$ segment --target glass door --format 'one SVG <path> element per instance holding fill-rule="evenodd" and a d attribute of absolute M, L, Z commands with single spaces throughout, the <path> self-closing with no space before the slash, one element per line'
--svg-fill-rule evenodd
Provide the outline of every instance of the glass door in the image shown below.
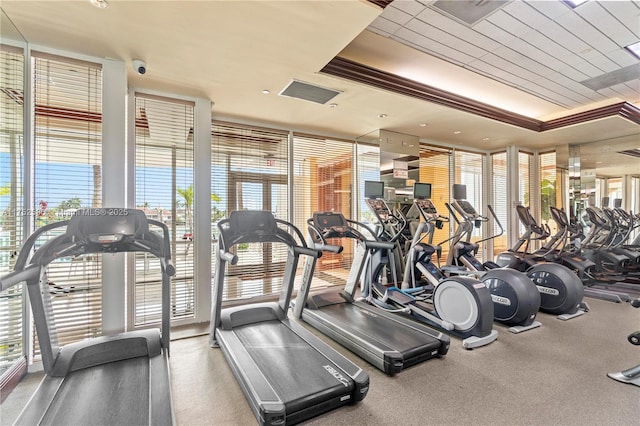
<path fill-rule="evenodd" d="M 229 284 L 226 295 L 226 299 L 237 299 L 274 294 L 280 290 L 287 256 L 286 246 L 282 244 L 260 243 L 238 244 L 232 251 L 238 256 L 238 264 L 230 265 L 228 270 Z M 286 219 L 288 215 L 287 201 L 287 178 L 283 175 L 239 173 L 230 173 L 228 193 L 228 210 L 262 210 L 272 212 L 276 218 Z"/>

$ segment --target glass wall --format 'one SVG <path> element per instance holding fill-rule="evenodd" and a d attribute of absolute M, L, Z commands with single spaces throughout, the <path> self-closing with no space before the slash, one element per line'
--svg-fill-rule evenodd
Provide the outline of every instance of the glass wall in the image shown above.
<path fill-rule="evenodd" d="M 493 239 L 493 254 L 494 258 L 499 253 L 508 250 L 508 232 L 507 225 L 508 223 L 509 209 L 507 197 L 508 191 L 508 186 L 507 175 L 508 171 L 507 164 L 507 152 L 491 153 L 492 181 L 492 206 L 497 217 L 504 229 L 504 233 Z M 492 236 L 500 233 L 500 228 L 494 220 L 492 232 Z"/>
<path fill-rule="evenodd" d="M 211 172 L 212 179 L 211 198 L 212 219 L 214 223 L 212 239 L 214 246 L 212 253 L 212 270 L 215 274 L 215 258 L 218 231 L 215 224 L 233 210 L 264 210 L 272 212 L 277 219 L 289 220 L 288 170 L 289 165 L 288 132 L 276 130 L 218 122 L 214 122 L 212 128 L 212 149 Z M 223 301 L 227 301 L 275 295 L 281 290 L 287 251 L 283 244 L 261 243 L 239 244 L 233 249 L 239 260 L 236 265 L 228 267 Z"/>
<path fill-rule="evenodd" d="M 431 199 L 439 214 L 448 218 L 449 213 L 445 205 L 450 199 L 451 186 L 450 177 L 452 154 L 451 150 L 443 149 L 435 147 L 426 147 L 422 146 L 420 152 L 420 182 L 432 184 L 432 197 Z M 453 225 L 448 222 L 443 222 L 443 229 L 436 229 L 433 240 L 435 244 L 448 239 Z M 449 251 L 449 245 L 446 243 L 442 245 L 442 259 L 446 259 Z"/>
<path fill-rule="evenodd" d="M 33 205 L 36 214 L 31 215 L 34 229 L 66 219 L 78 209 L 100 207 L 102 195 L 102 70 L 101 65 L 32 52 L 34 112 Z M 102 258 L 99 254 L 74 258 L 60 258 L 50 264 L 47 270 L 47 279 L 60 345 L 102 334 L 102 265 Z M 42 240 L 49 239 L 58 234 L 58 229 L 43 235 Z M 34 353 L 40 351 L 36 345 Z"/>
<path fill-rule="evenodd" d="M 483 166 L 484 154 L 457 150 L 455 152 L 455 183 L 466 185 L 467 199 L 472 206 L 477 210 L 479 214 L 484 215 L 483 184 Z M 474 242 L 483 238 L 483 228 L 474 228 L 470 241 Z M 484 247 L 480 246 L 476 257 L 480 259 L 484 259 Z"/>
<path fill-rule="evenodd" d="M 354 164 L 354 142 L 338 141 L 309 135 L 293 134 L 293 175 L 294 223 L 305 235 L 308 233 L 306 221 L 316 212 L 339 212 L 351 220 L 354 198 L 353 184 L 355 175 Z M 343 251 L 338 254 L 324 252 L 316 266 L 312 286 L 344 285 L 353 259 L 353 240 L 345 239 L 329 242 L 344 247 Z"/>
<path fill-rule="evenodd" d="M 0 276 L 13 269 L 17 253 L 23 240 L 23 225 L 26 212 L 23 205 L 24 162 L 23 153 L 24 77 L 25 59 L 22 49 L 0 44 L 0 255 Z M 24 294 L 23 284 L 20 284 L 0 294 L 0 377 L 19 363 L 25 363 L 25 354 L 23 326 L 24 318 L 23 314 Z"/>
<path fill-rule="evenodd" d="M 538 162 L 540 181 L 540 201 L 541 221 L 549 226 L 552 233 L 557 232 L 557 224 L 552 220 L 549 209 L 551 207 L 558 207 L 557 200 L 556 156 L 555 152 L 540 153 L 538 157 Z"/>
<path fill-rule="evenodd" d="M 618 177 L 614 178 L 607 178 L 607 185 L 606 196 L 609 197 L 609 203 L 608 207 L 614 208 L 614 199 L 623 199 L 623 179 Z"/>
<path fill-rule="evenodd" d="M 194 260 L 192 242 L 194 238 L 193 229 L 193 141 L 194 107 L 192 103 L 140 94 L 136 94 L 135 102 L 136 116 L 136 168 L 135 172 L 136 188 L 136 207 L 145 211 L 147 217 L 160 221 L 168 226 L 171 239 L 172 257 L 177 273 L 172 279 L 171 314 L 173 320 L 194 317 Z M 159 259 L 147 253 L 135 253 L 135 284 L 134 299 L 135 311 L 134 326 L 141 326 L 159 322 L 161 317 L 161 273 Z"/>

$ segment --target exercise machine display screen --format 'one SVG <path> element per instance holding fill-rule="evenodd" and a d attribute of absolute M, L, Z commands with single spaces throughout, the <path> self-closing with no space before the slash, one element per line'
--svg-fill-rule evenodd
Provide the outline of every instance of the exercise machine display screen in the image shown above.
<path fill-rule="evenodd" d="M 316 213 L 313 217 L 313 221 L 315 226 L 321 229 L 334 228 L 343 228 L 347 226 L 346 220 L 342 214 L 330 213 Z"/>
<path fill-rule="evenodd" d="M 365 181 L 364 186 L 364 194 L 365 198 L 372 199 L 382 199 L 384 196 L 384 182 L 374 181 Z"/>
<path fill-rule="evenodd" d="M 438 213 L 435 207 L 431 201 L 427 199 L 421 200 L 422 199 L 417 199 L 416 198 L 415 203 L 425 215 L 438 215 Z"/>
<path fill-rule="evenodd" d="M 425 200 L 431 198 L 431 184 L 429 183 L 421 183 L 417 182 L 414 184 L 413 191 L 413 195 L 415 199 Z"/>
<path fill-rule="evenodd" d="M 453 187 L 453 198 L 456 200 L 464 200 L 467 198 L 466 189 L 466 185 L 462 184 L 454 184 Z"/>

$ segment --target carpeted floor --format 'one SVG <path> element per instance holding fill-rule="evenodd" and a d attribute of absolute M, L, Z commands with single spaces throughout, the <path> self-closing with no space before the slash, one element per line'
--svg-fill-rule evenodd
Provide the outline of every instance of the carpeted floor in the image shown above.
<path fill-rule="evenodd" d="M 311 420 L 306 424 L 319 425 L 554 425 L 640 425 L 640 387 L 615 382 L 605 375 L 640 363 L 640 348 L 629 344 L 626 339 L 628 333 L 640 329 L 640 309 L 634 309 L 630 305 L 587 299 L 592 311 L 571 321 L 561 321 L 550 315 L 541 313 L 537 316 L 543 327 L 516 336 L 497 324 L 499 339 L 491 345 L 469 351 L 462 348 L 460 341 L 452 337 L 451 349 L 446 357 L 425 362 L 389 377 L 334 343 L 329 343 L 366 370 L 371 377 L 370 393 L 361 403 L 336 410 Z M 172 341 L 171 369 L 173 398 L 178 425 L 253 425 L 256 421 L 220 350 L 209 348 L 207 335 Z M 29 375 L 0 407 L 1 424 L 11 424 L 39 380 L 39 373 Z"/>

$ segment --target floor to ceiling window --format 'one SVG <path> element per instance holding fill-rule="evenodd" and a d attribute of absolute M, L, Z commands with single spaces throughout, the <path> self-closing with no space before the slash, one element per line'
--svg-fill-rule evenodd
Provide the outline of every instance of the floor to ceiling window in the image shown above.
<path fill-rule="evenodd" d="M 518 197 L 517 202 L 521 205 L 532 208 L 532 213 L 535 218 L 535 205 L 532 205 L 532 183 L 531 175 L 533 164 L 533 154 L 528 152 L 518 151 Z M 518 234 L 521 235 L 525 232 L 525 225 L 520 222 L 518 229 L 519 230 Z M 538 241 L 533 241 L 532 246 L 528 249 L 532 250 L 538 247 Z"/>
<path fill-rule="evenodd" d="M 508 205 L 508 181 L 507 152 L 491 153 L 492 199 L 492 207 L 504 231 L 501 235 L 493 239 L 493 254 L 494 258 L 498 254 L 507 250 L 509 238 L 508 227 L 509 206 Z M 493 220 L 492 236 L 500 234 L 500 225 Z"/>
<path fill-rule="evenodd" d="M 136 207 L 144 210 L 148 217 L 163 222 L 170 230 L 172 258 L 177 271 L 172 280 L 171 299 L 171 313 L 172 321 L 194 317 L 194 250 L 191 244 L 195 237 L 193 229 L 194 220 L 193 143 L 194 121 L 194 103 L 136 93 L 135 100 L 135 148 L 135 197 Z M 153 256 L 143 253 L 131 254 L 135 259 L 135 275 L 133 295 L 133 316 L 130 320 L 136 327 L 159 322 L 161 313 L 161 274 L 159 260 Z"/>
<path fill-rule="evenodd" d="M 422 146 L 420 150 L 420 158 L 419 162 L 420 166 L 419 178 L 421 183 L 431 183 L 432 187 L 432 194 L 431 199 L 437 210 L 440 215 L 448 217 L 449 213 L 445 205 L 450 199 L 451 185 L 450 180 L 451 154 L 450 150 L 433 147 Z M 436 245 L 441 241 L 448 239 L 452 224 L 444 221 L 442 229 L 436 229 L 433 241 Z M 445 260 L 449 250 L 449 244 L 442 244 L 442 258 Z"/>
<path fill-rule="evenodd" d="M 33 154 L 33 205 L 36 212 L 31 218 L 35 229 L 50 223 L 66 219 L 79 208 L 101 207 L 102 171 L 102 72 L 101 65 L 53 56 L 32 51 L 34 115 Z M 92 255 L 75 258 L 60 258 L 50 264 L 47 270 L 47 281 L 60 345 L 102 334 L 101 296 L 101 255 Z M 55 236 L 48 233 L 43 239 Z M 40 349 L 35 345 L 34 354 Z"/>
<path fill-rule="evenodd" d="M 323 138 L 318 136 L 304 135 L 293 133 L 293 192 L 292 196 L 295 201 L 293 216 L 295 225 L 306 235 L 308 234 L 307 221 L 316 212 L 339 212 L 350 220 L 355 194 L 353 190 L 354 174 L 354 143 Z M 341 241 L 330 241 L 330 244 L 343 245 L 343 251 L 338 254 L 325 252 L 317 263 L 312 286 L 344 285 L 353 256 L 353 241 L 345 239 Z"/>
<path fill-rule="evenodd" d="M 212 128 L 212 159 L 211 163 L 212 185 L 212 217 L 215 222 L 235 210 L 264 210 L 272 212 L 276 218 L 285 220 L 289 218 L 288 171 L 289 164 L 288 146 L 288 132 L 219 122 L 214 122 Z M 233 250 L 238 257 L 238 263 L 227 268 L 227 283 L 223 297 L 224 301 L 274 295 L 281 290 L 287 251 L 283 244 L 270 243 L 249 243 L 237 245 Z M 214 225 L 212 240 L 214 245 L 212 264 L 215 264 L 217 241 L 217 229 Z"/>
<path fill-rule="evenodd" d="M 23 164 L 23 149 L 24 77 L 25 59 L 22 49 L 0 44 L 0 276 L 12 270 L 16 259 L 15 254 L 19 249 L 24 237 L 23 232 L 24 215 L 23 196 L 24 171 Z M 26 365 L 26 354 L 24 324 L 24 289 L 22 283 L 0 294 L 0 379 L 18 369 L 24 369 Z M 3 384 L 6 380 L 0 380 Z"/>
<path fill-rule="evenodd" d="M 479 214 L 484 215 L 485 208 L 483 202 L 483 164 L 484 154 L 457 150 L 455 152 L 455 183 L 466 185 L 467 200 L 471 203 Z M 482 239 L 483 228 L 474 228 L 471 238 L 472 243 Z M 480 259 L 484 259 L 484 249 L 481 245 L 476 256 Z"/>
<path fill-rule="evenodd" d="M 549 208 L 560 206 L 557 199 L 556 157 L 555 152 L 549 152 L 538 154 L 538 167 L 540 179 L 540 202 L 541 220 L 548 225 L 552 233 L 557 232 L 558 228 L 556 222 L 552 220 Z"/>

